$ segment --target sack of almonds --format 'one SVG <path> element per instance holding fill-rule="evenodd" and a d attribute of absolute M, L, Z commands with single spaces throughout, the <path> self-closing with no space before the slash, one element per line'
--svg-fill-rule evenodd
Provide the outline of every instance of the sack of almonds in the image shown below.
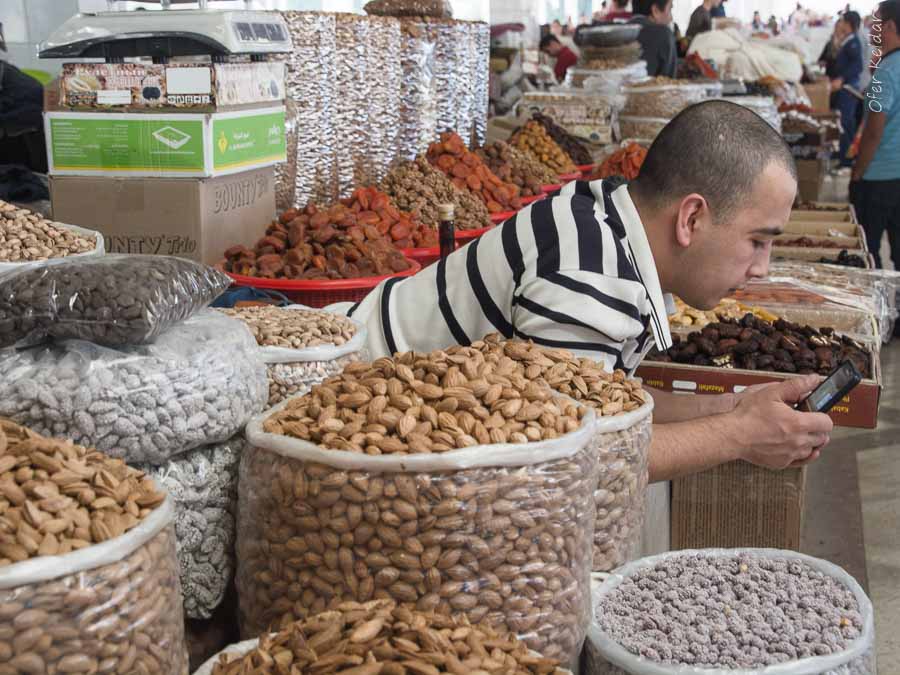
<path fill-rule="evenodd" d="M 301 306 L 278 307 L 261 306 L 222 310 L 226 314 L 247 324 L 257 341 L 260 357 L 266 365 L 269 389 L 268 406 L 274 406 L 286 398 L 307 393 L 313 386 L 342 371 L 346 365 L 369 358 L 365 349 L 366 331 L 364 326 L 346 317 L 323 310 L 311 310 Z"/>
<path fill-rule="evenodd" d="M 238 559 L 237 583 L 243 636 L 251 637 L 352 601 L 391 599 L 441 614 L 464 613 L 473 624 L 483 621 L 518 635 L 531 649 L 567 664 L 578 657 L 586 626 L 597 463 L 588 446 L 595 419 L 593 411 L 524 378 L 511 362 L 500 367 L 476 349 L 461 348 L 455 353 L 405 354 L 347 366 L 342 374 L 250 421 L 246 431 L 249 444 L 242 461 L 239 488 Z"/>
<path fill-rule="evenodd" d="M 4 507 L 0 522 L 0 673 L 133 673 L 187 675 L 188 667 L 171 500 L 143 473 L 97 451 L 39 435 L 8 420 L 0 419 L 0 493 Z"/>
<path fill-rule="evenodd" d="M 18 269 L 25 264 L 33 265 L 43 263 L 50 259 L 65 258 L 81 258 L 91 256 L 99 256 L 104 254 L 104 240 L 101 233 L 75 226 L 51 221 L 38 214 L 0 199 L 0 272 Z"/>
<path fill-rule="evenodd" d="M 32 343 L 49 336 L 58 339 L 81 339 L 112 347 L 150 343 L 167 330 L 207 306 L 229 287 L 231 281 L 224 273 L 196 262 L 175 257 L 147 255 L 106 255 L 54 261 L 40 267 L 24 266 L 12 272 L 0 272 L 0 347 L 11 346 L 25 339 Z"/>
<path fill-rule="evenodd" d="M 560 668 L 558 662 L 530 651 L 512 635 L 492 629 L 484 624 L 473 626 L 463 617 L 451 617 L 401 606 L 392 600 L 382 599 L 363 603 L 347 602 L 332 610 L 289 624 L 277 633 L 230 646 L 204 664 L 194 675 L 239 675 L 250 669 L 259 675 L 293 672 L 352 673 L 356 675 L 377 675 L 381 673 L 427 673 L 431 675 L 477 673 L 520 675 L 571 675 L 569 671 Z"/>
<path fill-rule="evenodd" d="M 265 409 L 268 391 L 264 365 L 257 355 L 258 346 L 244 324 L 212 310 L 205 310 L 162 334 L 153 344 L 113 349 L 78 340 L 67 340 L 22 350 L 0 350 L 0 414 L 41 433 L 78 442 L 132 463 L 162 464 L 172 456 L 199 446 L 225 441 L 243 428 L 247 420 Z"/>
<path fill-rule="evenodd" d="M 601 363 L 582 357 L 577 357 L 567 350 L 546 348 L 522 340 L 504 340 L 500 334 L 491 334 L 471 346 L 492 358 L 499 359 L 503 368 L 511 359 L 528 381 L 539 383 L 594 409 L 597 419 L 589 447 L 599 461 L 599 478 L 593 494 L 596 512 L 593 540 L 593 572 L 607 572 L 636 557 L 639 551 L 644 517 L 648 481 L 653 402 L 638 380 L 629 379 L 623 371 L 607 372 Z"/>
<path fill-rule="evenodd" d="M 209 619 L 222 602 L 233 579 L 235 567 L 235 520 L 236 516 L 238 468 L 245 441 L 242 432 L 222 443 L 204 446 L 179 455 L 160 466 L 137 465 L 167 490 L 175 510 L 174 522 L 177 538 L 176 542 L 185 615 L 190 619 Z"/>
<path fill-rule="evenodd" d="M 393 16 L 402 16 L 448 18 L 452 18 L 452 8 L 449 0 L 370 0 L 363 8 L 368 15 Z"/>

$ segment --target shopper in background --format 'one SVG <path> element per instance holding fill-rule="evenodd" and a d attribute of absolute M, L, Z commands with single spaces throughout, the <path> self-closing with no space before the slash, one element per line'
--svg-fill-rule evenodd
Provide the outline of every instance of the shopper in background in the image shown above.
<path fill-rule="evenodd" d="M 577 63 L 578 57 L 576 53 L 568 47 L 562 44 L 561 40 L 554 35 L 548 34 L 543 37 L 540 42 L 540 51 L 547 55 L 556 59 L 554 67 L 554 75 L 559 82 L 564 81 L 568 69 Z"/>
<path fill-rule="evenodd" d="M 752 24 L 752 29 L 756 32 L 762 31 L 765 27 L 762 21 L 759 11 L 754 11 L 753 15 Z"/>
<path fill-rule="evenodd" d="M 629 0 L 613 0 L 613 6 L 610 12 L 606 16 L 606 21 L 626 21 L 630 20 L 632 16 L 632 12 L 628 10 L 629 4 Z"/>
<path fill-rule="evenodd" d="M 720 0 L 719 5 L 715 6 L 710 9 L 710 13 L 712 18 L 726 18 L 725 4 L 728 0 Z"/>
<path fill-rule="evenodd" d="M 879 253 L 883 234 L 887 231 L 892 259 L 895 269 L 900 269 L 900 33 L 900 0 L 888 0 L 879 4 L 878 15 L 881 25 L 881 44 L 873 56 L 878 64 L 866 93 L 866 117 L 857 159 L 851 176 L 850 195 L 860 221 L 865 229 L 868 246 L 879 268 L 884 266 Z"/>
<path fill-rule="evenodd" d="M 703 0 L 703 3 L 695 9 L 690 18 L 689 24 L 686 33 L 686 37 L 691 41 L 695 35 L 712 30 L 712 21 L 711 10 L 719 4 L 721 0 Z"/>
<path fill-rule="evenodd" d="M 673 0 L 633 0 L 634 15 L 631 22 L 642 26 L 638 38 L 642 51 L 641 57 L 647 64 L 648 74 L 652 77 L 659 76 L 676 77 L 677 53 L 674 32 L 668 27 L 672 21 L 672 10 Z"/>
<path fill-rule="evenodd" d="M 842 132 L 840 139 L 839 154 L 841 167 L 849 167 L 853 163 L 847 155 L 859 125 L 858 110 L 858 100 L 853 91 L 858 90 L 863 67 L 861 42 L 857 34 L 860 26 L 860 17 L 858 13 L 851 11 L 842 15 L 835 30 L 839 45 L 835 61 L 835 76 L 831 81 L 831 109 L 840 111 Z"/>
<path fill-rule="evenodd" d="M 558 195 L 533 203 L 495 229 L 412 277 L 387 279 L 355 306 L 333 306 L 367 325 L 369 355 L 374 358 L 406 350 L 428 351 L 456 344 L 466 345 L 494 331 L 549 347 L 570 349 L 604 364 L 607 369 L 620 368 L 633 372 L 653 345 L 663 351 L 673 344 L 667 317 L 672 292 L 694 307 L 711 310 L 722 298 L 752 279 L 767 276 L 772 243 L 788 221 L 797 191 L 796 166 L 786 141 L 755 113 L 728 101 L 709 101 L 685 109 L 664 128 L 650 147 L 638 178 L 629 185 L 613 180 L 569 182 Z M 799 412 L 792 407 L 821 382 L 817 376 L 806 376 L 732 395 L 684 397 L 655 391 L 654 429 L 650 463 L 651 480 L 665 480 L 740 459 L 777 470 L 816 459 L 833 426 L 828 415 Z"/>
<path fill-rule="evenodd" d="M 844 37 L 842 33 L 842 26 L 841 19 L 837 19 L 831 37 L 825 45 L 819 58 L 818 63 L 824 70 L 826 77 L 831 81 L 837 78 L 837 54 Z"/>

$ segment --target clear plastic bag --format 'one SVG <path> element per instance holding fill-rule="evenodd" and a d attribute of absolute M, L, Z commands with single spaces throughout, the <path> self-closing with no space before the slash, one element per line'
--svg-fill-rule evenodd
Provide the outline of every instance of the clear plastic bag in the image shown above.
<path fill-rule="evenodd" d="M 756 548 L 739 549 L 710 549 L 675 551 L 645 558 L 628 564 L 608 576 L 593 593 L 595 617 L 590 627 L 581 671 L 582 675 L 711 675 L 716 672 L 731 675 L 876 675 L 874 644 L 874 616 L 871 602 L 854 578 L 838 566 L 823 560 L 792 551 Z M 643 568 L 651 567 L 662 561 L 697 554 L 716 557 L 732 557 L 743 554 L 772 559 L 783 559 L 801 562 L 835 579 L 851 590 L 857 601 L 863 624 L 862 635 L 839 653 L 805 658 L 773 666 L 750 669 L 714 669 L 654 662 L 628 652 L 613 640 L 596 622 L 596 612 L 600 602 L 628 577 Z"/>
<path fill-rule="evenodd" d="M 594 512 L 592 497 L 598 478 L 596 457 L 588 447 L 596 415 L 588 408 L 579 430 L 551 441 L 474 447 L 438 454 L 390 455 L 374 456 L 322 449 L 301 440 L 263 432 L 262 423 L 273 411 L 252 419 L 246 430 L 249 445 L 242 460 L 239 485 L 238 564 L 237 584 L 243 637 L 251 637 L 324 610 L 341 601 L 387 597 L 444 613 L 464 611 L 473 622 L 487 620 L 516 634 L 540 654 L 572 664 L 581 650 L 590 602 L 589 579 Z"/>
<path fill-rule="evenodd" d="M 181 258 L 145 255 L 107 255 L 58 260 L 39 266 L 27 266 L 0 274 L 0 347 L 10 346 L 26 339 L 32 343 L 47 336 L 59 339 L 81 339 L 112 347 L 143 344 L 152 341 L 163 332 L 207 306 L 231 284 L 227 275 L 207 266 Z"/>
<path fill-rule="evenodd" d="M 188 665 L 175 544 L 172 499 L 168 498 L 131 531 L 116 538 L 59 556 L 38 557 L 0 568 L 0 617 L 3 627 L 0 649 L 6 660 L 0 667 L 2 673 L 101 672 L 188 675 Z"/>
<path fill-rule="evenodd" d="M 201 447 L 178 456 L 157 467 L 146 465 L 137 466 L 165 488 L 174 504 L 176 540 L 185 615 L 192 619 L 208 619 L 221 603 L 234 574 L 235 564 L 234 552 L 238 470 L 241 454 L 245 444 L 242 433 L 222 443 Z"/>
<path fill-rule="evenodd" d="M 246 421 L 265 407 L 267 390 L 264 364 L 259 360 L 256 342 L 245 325 L 214 310 L 205 310 L 161 335 L 154 344 L 115 350 L 76 340 L 23 350 L 0 351 L 0 414 L 46 435 L 70 439 L 132 463 L 162 464 L 173 456 L 193 448 L 227 440 L 243 427 Z"/>
<path fill-rule="evenodd" d="M 625 87 L 624 92 L 627 98 L 623 114 L 629 116 L 656 117 L 670 119 L 686 108 L 708 98 L 708 85 L 701 83 L 696 84 L 686 83 L 684 84 L 665 84 L 653 86 L 642 86 L 638 84 Z"/>
<path fill-rule="evenodd" d="M 649 457 L 652 423 L 653 400 L 644 392 L 649 402 L 637 410 L 619 416 L 598 418 L 590 444 L 599 460 L 599 481 L 594 493 L 596 516 L 594 529 L 592 570 L 596 572 L 608 572 L 635 558 L 639 553 L 646 501 L 646 495 L 649 473 Z"/>
<path fill-rule="evenodd" d="M 624 139 L 634 139 L 638 141 L 647 141 L 652 142 L 665 126 L 669 123 L 670 119 L 657 117 L 644 117 L 624 115 L 618 117 L 619 138 Z"/>
<path fill-rule="evenodd" d="M 366 14 L 384 16 L 402 16 L 448 18 L 452 18 L 452 8 L 449 0 L 372 0 L 363 7 Z"/>

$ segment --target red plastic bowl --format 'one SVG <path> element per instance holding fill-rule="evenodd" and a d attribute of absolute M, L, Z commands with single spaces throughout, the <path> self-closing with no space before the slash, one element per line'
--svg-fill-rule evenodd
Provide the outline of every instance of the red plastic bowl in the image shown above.
<path fill-rule="evenodd" d="M 418 263 L 423 269 L 432 264 L 440 259 L 440 247 L 430 247 L 426 248 L 414 248 L 400 249 L 405 257 Z"/>
<path fill-rule="evenodd" d="M 493 226 L 490 227 L 471 230 L 457 230 L 455 233 L 455 238 L 457 242 L 466 243 L 481 236 L 493 228 Z"/>
<path fill-rule="evenodd" d="M 539 195 L 528 196 L 524 196 L 520 198 L 523 206 L 526 206 L 530 204 L 545 198 L 547 193 L 543 193 Z"/>
<path fill-rule="evenodd" d="M 558 177 L 561 182 L 566 183 L 571 181 L 581 179 L 582 174 L 579 170 L 575 172 L 566 174 L 559 174 Z"/>
<path fill-rule="evenodd" d="M 514 216 L 518 211 L 507 211 L 505 212 L 500 212 L 491 214 L 490 217 L 491 221 L 495 224 L 499 224 Z"/>
<path fill-rule="evenodd" d="M 238 286 L 279 291 L 294 302 L 312 307 L 322 307 L 339 302 L 357 302 L 361 300 L 383 280 L 393 277 L 409 277 L 421 270 L 421 266 L 417 261 L 406 258 L 410 263 L 410 269 L 395 274 L 373 277 L 365 277 L 353 279 L 319 280 L 266 279 L 224 272 L 232 279 L 234 285 Z M 219 263 L 216 268 L 223 270 L 223 263 Z"/>
<path fill-rule="evenodd" d="M 591 163 L 593 164 L 577 165 L 576 169 L 577 168 L 581 175 L 585 177 L 593 173 L 596 168 L 597 164 Z"/>
<path fill-rule="evenodd" d="M 560 184 L 545 185 L 541 187 L 545 194 L 549 194 L 556 191 L 561 189 L 564 185 L 560 183 Z"/>

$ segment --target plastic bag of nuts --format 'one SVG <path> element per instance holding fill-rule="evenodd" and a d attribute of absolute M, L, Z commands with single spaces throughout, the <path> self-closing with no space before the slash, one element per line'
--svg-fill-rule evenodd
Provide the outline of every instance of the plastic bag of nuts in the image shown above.
<path fill-rule="evenodd" d="M 588 448 L 595 413 L 510 371 L 490 370 L 483 355 L 473 349 L 467 354 L 406 355 L 348 367 L 342 375 L 314 388 L 306 397 L 291 399 L 249 423 L 239 485 L 238 582 L 243 635 L 249 637 L 350 601 L 386 598 L 415 604 L 421 611 L 464 612 L 474 624 L 484 620 L 517 634 L 533 650 L 568 664 L 578 657 L 584 633 L 594 509 L 591 497 L 597 480 L 597 460 Z M 331 405 L 321 406 L 333 396 L 333 386 L 354 391 Z M 318 444 L 289 435 L 319 437 Z M 367 444 L 364 450 L 351 450 L 355 442 Z M 313 412 L 324 426 L 305 417 Z M 350 439 L 329 430 L 340 428 Z M 326 445 L 344 445 L 344 452 Z"/>
<path fill-rule="evenodd" d="M 132 470 L 91 450 L 38 436 L 25 428 L 0 419 L 0 440 L 6 451 L 0 460 L 6 470 L 0 475 L 0 491 L 7 507 L 0 519 L 0 542 L 0 675 L 27 673 L 126 673 L 187 675 L 188 669 L 171 500 Z M 129 529 L 116 536 L 125 524 Z"/>
<path fill-rule="evenodd" d="M 364 326 L 346 317 L 323 310 L 312 310 L 302 306 L 277 307 L 268 306 L 225 310 L 221 311 L 248 324 L 260 347 L 259 354 L 266 366 L 269 388 L 268 406 L 273 406 L 290 397 L 305 394 L 315 385 L 340 372 L 350 363 L 368 359 L 365 344 L 367 332 Z"/>
<path fill-rule="evenodd" d="M 582 675 L 691 675 L 703 673 L 738 673 L 742 675 L 876 675 L 874 615 L 870 599 L 852 576 L 830 562 L 792 551 L 770 548 L 682 550 L 648 557 L 625 565 L 593 588 L 594 614 L 581 664 Z M 636 585 L 642 589 L 639 609 L 622 600 L 623 594 L 633 593 Z M 673 617 L 666 594 L 677 593 L 679 608 Z M 678 628 L 667 631 L 656 628 L 661 624 L 671 626 L 678 621 Z M 689 653 L 687 660 L 675 656 Z M 633 651 L 639 645 L 642 655 Z"/>
<path fill-rule="evenodd" d="M 191 619 L 209 619 L 223 600 L 234 573 L 235 565 L 235 520 L 236 516 L 238 468 L 245 441 L 242 433 L 222 443 L 201 447 L 182 454 L 159 466 L 142 465 L 138 466 L 167 490 L 175 508 L 175 532 L 185 615 Z"/>
<path fill-rule="evenodd" d="M 0 414 L 48 435 L 72 440 L 134 463 L 162 464 L 173 456 L 193 448 L 227 440 L 242 428 L 248 419 L 265 408 L 268 393 L 264 366 L 257 354 L 258 347 L 246 326 L 213 310 L 204 310 L 161 335 L 154 344 L 113 349 L 78 340 L 69 340 L 23 350 L 0 350 Z"/>
<path fill-rule="evenodd" d="M 675 81 L 671 84 L 653 84 L 657 81 L 652 79 L 642 83 L 634 83 L 625 87 L 624 92 L 627 98 L 622 114 L 628 116 L 636 116 L 655 117 L 671 119 L 684 109 L 694 104 L 704 101 L 708 98 L 708 85 L 701 83 L 695 84 L 684 81 Z"/>

